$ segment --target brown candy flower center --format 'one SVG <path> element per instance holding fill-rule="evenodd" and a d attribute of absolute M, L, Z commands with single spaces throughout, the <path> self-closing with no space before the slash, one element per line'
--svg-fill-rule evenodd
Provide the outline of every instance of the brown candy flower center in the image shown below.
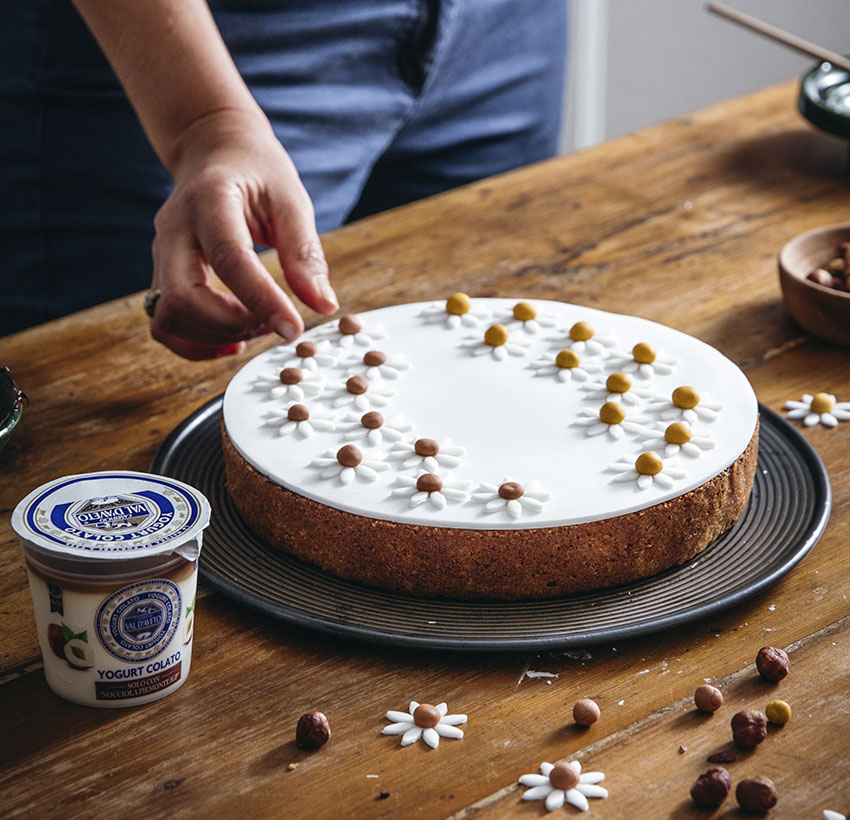
<path fill-rule="evenodd" d="M 653 476 L 659 474 L 663 468 L 663 463 L 660 457 L 655 452 L 643 452 L 637 459 L 635 463 L 635 468 L 638 473 L 642 475 L 648 475 Z"/>
<path fill-rule="evenodd" d="M 359 395 L 366 393 L 368 389 L 368 380 L 362 376 L 355 376 L 348 379 L 346 383 L 346 389 L 350 394 Z"/>
<path fill-rule="evenodd" d="M 818 414 L 828 413 L 832 411 L 834 406 L 834 402 L 831 396 L 823 392 L 819 392 L 814 395 L 811 404 L 811 411 Z"/>
<path fill-rule="evenodd" d="M 414 444 L 414 452 L 418 455 L 424 457 L 432 457 L 437 455 L 439 451 L 439 445 L 435 440 L 426 438 L 420 438 Z"/>
<path fill-rule="evenodd" d="M 517 482 L 506 482 L 501 485 L 498 490 L 498 493 L 500 497 L 506 500 L 514 500 L 524 496 L 524 488 Z"/>
<path fill-rule="evenodd" d="M 282 370 L 279 377 L 282 384 L 287 385 L 294 385 L 300 383 L 303 379 L 303 374 L 300 368 L 290 367 Z"/>
<path fill-rule="evenodd" d="M 298 357 L 305 358 L 313 357 L 317 351 L 316 345 L 310 341 L 302 341 L 296 347 L 296 354 Z"/>
<path fill-rule="evenodd" d="M 495 324 L 486 330 L 484 338 L 485 343 L 493 347 L 497 347 L 505 344 L 508 339 L 508 333 L 504 326 L 500 324 Z"/>
<path fill-rule="evenodd" d="M 384 421 L 382 414 L 376 411 L 371 411 L 361 416 L 361 422 L 362 426 L 368 429 L 378 429 L 383 425 Z"/>
<path fill-rule="evenodd" d="M 580 364 L 580 358 L 573 350 L 561 350 L 556 357 L 556 366 L 563 369 L 570 369 L 576 367 Z"/>
<path fill-rule="evenodd" d="M 338 463 L 345 467 L 357 467 L 362 461 L 362 453 L 355 445 L 345 445 L 337 451 L 337 459 Z"/>
<path fill-rule="evenodd" d="M 428 493 L 441 491 L 443 485 L 442 481 L 437 475 L 430 473 L 424 473 L 417 479 L 416 486 L 417 490 Z"/>
<path fill-rule="evenodd" d="M 471 301 L 468 295 L 462 292 L 457 292 L 447 299 L 446 310 L 449 314 L 458 315 L 464 315 L 471 309 Z"/>
<path fill-rule="evenodd" d="M 650 364 L 654 363 L 657 354 L 653 348 L 648 343 L 638 343 L 633 348 L 632 352 L 634 360 L 638 363 L 645 364 Z"/>
<path fill-rule="evenodd" d="M 535 319 L 537 314 L 533 306 L 526 302 L 518 302 L 513 309 L 513 315 L 515 319 L 523 322 Z"/>
<path fill-rule="evenodd" d="M 593 327 L 587 322 L 580 321 L 574 324 L 571 328 L 569 332 L 570 337 L 575 341 L 586 341 L 592 338 L 595 332 Z"/>
<path fill-rule="evenodd" d="M 675 406 L 684 409 L 691 409 L 697 406 L 700 400 L 699 394 L 690 386 L 680 386 L 673 391 L 672 396 L 672 401 Z"/>
<path fill-rule="evenodd" d="M 413 715 L 415 724 L 421 728 L 425 729 L 435 727 L 440 721 L 441 715 L 435 706 L 426 703 L 422 703 L 414 710 Z"/>
<path fill-rule="evenodd" d="M 632 385 L 631 377 L 625 373 L 617 372 L 610 375 L 606 380 L 606 387 L 609 392 L 622 394 L 628 392 Z"/>
<path fill-rule="evenodd" d="M 601 421 L 609 425 L 621 423 L 626 417 L 626 413 L 623 407 L 618 402 L 606 402 L 600 409 L 599 416 Z"/>
<path fill-rule="evenodd" d="M 556 789 L 567 791 L 575 787 L 581 781 L 574 768 L 567 763 L 562 762 L 554 765 L 549 775 L 550 784 Z"/>
<path fill-rule="evenodd" d="M 308 420 L 310 416 L 308 408 L 306 406 L 299 404 L 294 404 L 287 410 L 287 416 L 290 421 L 299 422 Z"/>
<path fill-rule="evenodd" d="M 362 324 L 356 316 L 351 313 L 340 318 L 338 328 L 343 335 L 354 335 L 362 330 Z"/>
<path fill-rule="evenodd" d="M 386 361 L 386 355 L 380 351 L 369 351 L 364 355 L 363 360 L 364 364 L 371 367 L 383 365 Z"/>
<path fill-rule="evenodd" d="M 692 434 L 689 426 L 684 422 L 676 422 L 669 425 L 665 431 L 665 440 L 670 443 L 680 445 L 690 441 Z"/>

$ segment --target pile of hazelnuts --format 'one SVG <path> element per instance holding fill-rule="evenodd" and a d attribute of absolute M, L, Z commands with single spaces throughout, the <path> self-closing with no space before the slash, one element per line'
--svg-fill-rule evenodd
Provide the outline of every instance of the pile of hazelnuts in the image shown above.
<path fill-rule="evenodd" d="M 850 242 L 844 241 L 836 246 L 834 257 L 827 263 L 810 271 L 805 278 L 820 285 L 842 291 L 850 292 Z"/>
<path fill-rule="evenodd" d="M 735 745 L 743 749 L 753 749 L 767 737 L 767 722 L 779 725 L 787 723 L 791 716 L 791 707 L 784 701 L 776 699 L 768 703 L 764 712 L 757 710 L 738 711 L 731 719 L 732 738 Z M 765 813 L 777 803 L 778 795 L 773 781 L 765 775 L 741 780 L 736 787 L 736 798 L 742 810 L 753 813 Z M 717 808 L 726 798 L 731 788 L 731 776 L 723 766 L 716 766 L 703 773 L 692 786 L 690 792 L 692 800 L 699 806 L 705 808 Z M 759 650 L 756 660 L 757 671 L 764 680 L 778 683 L 788 675 L 789 659 L 785 650 L 766 645 Z M 698 687 L 693 697 L 698 710 L 708 713 L 715 713 L 723 705 L 723 695 L 716 687 L 706 684 Z M 735 760 L 732 754 L 726 761 Z"/>

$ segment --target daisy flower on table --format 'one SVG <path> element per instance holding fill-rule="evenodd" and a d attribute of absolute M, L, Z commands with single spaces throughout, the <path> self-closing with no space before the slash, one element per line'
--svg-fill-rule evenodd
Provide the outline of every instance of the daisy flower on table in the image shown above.
<path fill-rule="evenodd" d="M 449 438 L 442 444 L 433 439 L 425 438 L 420 438 L 412 442 L 398 442 L 389 453 L 389 458 L 402 461 L 401 468 L 405 469 L 418 468 L 427 472 L 435 473 L 442 467 L 449 469 L 454 469 L 459 465 L 465 452 L 465 448 L 452 446 Z"/>
<path fill-rule="evenodd" d="M 520 785 L 532 787 L 522 795 L 522 800 L 545 800 L 545 806 L 548 811 L 555 811 L 567 803 L 582 811 L 589 811 L 588 797 L 599 798 L 608 798 L 607 789 L 598 785 L 605 777 L 602 772 L 581 772 L 581 764 L 576 760 L 554 764 L 543 762 L 540 767 L 540 774 L 524 774 L 519 781 Z"/>
<path fill-rule="evenodd" d="M 710 422 L 717 418 L 718 413 L 723 409 L 723 403 L 711 400 L 707 394 L 702 396 L 691 386 L 679 386 L 672 392 L 670 400 L 661 399 L 655 403 L 654 410 L 658 411 L 662 420 L 683 420 L 691 424 L 697 423 L 697 419 Z"/>
<path fill-rule="evenodd" d="M 272 399 L 296 402 L 301 402 L 305 397 L 314 398 L 322 392 L 324 387 L 324 378 L 308 370 L 304 371 L 296 367 L 287 367 L 277 373 L 259 373 L 252 384 L 253 389 L 263 392 L 267 392 Z"/>
<path fill-rule="evenodd" d="M 392 735 L 402 735 L 401 746 L 407 746 L 421 739 L 429 746 L 436 749 L 439 745 L 440 737 L 459 739 L 463 738 L 464 733 L 458 726 L 467 723 L 467 714 L 447 714 L 447 706 L 445 702 L 435 705 L 411 701 L 409 705 L 409 713 L 391 710 L 386 713 L 386 718 L 393 722 L 382 730 L 381 734 Z"/>
<path fill-rule="evenodd" d="M 364 460 L 362 452 L 356 446 L 348 444 L 342 447 L 335 453 L 327 450 L 322 457 L 311 462 L 311 466 L 321 469 L 320 479 L 325 480 L 336 478 L 343 484 L 348 484 L 359 478 L 369 481 L 377 480 L 379 472 L 389 469 L 389 465 L 384 462 L 376 460 Z"/>
<path fill-rule="evenodd" d="M 385 407 L 389 402 L 389 398 L 397 392 L 379 383 L 371 382 L 363 376 L 352 376 L 344 382 L 332 382 L 327 385 L 328 394 L 334 408 L 349 407 L 363 412 L 377 408 Z"/>
<path fill-rule="evenodd" d="M 821 392 L 813 395 L 809 394 L 804 394 L 801 401 L 788 400 L 783 407 L 789 411 L 786 418 L 793 419 L 803 419 L 803 425 L 808 427 L 820 423 L 826 427 L 835 427 L 839 421 L 850 421 L 850 402 L 837 402 L 834 395 Z"/>
<path fill-rule="evenodd" d="M 512 340 L 504 325 L 494 324 L 488 328 L 483 337 L 477 336 L 469 336 L 465 338 L 461 346 L 470 351 L 473 356 L 480 356 L 490 354 L 495 361 L 503 361 L 510 356 L 521 357 L 527 355 L 527 342 Z"/>
<path fill-rule="evenodd" d="M 330 345 L 328 341 L 322 341 L 318 344 L 311 341 L 300 341 L 297 345 L 281 345 L 274 348 L 270 352 L 270 357 L 274 359 L 283 359 L 283 367 L 294 367 L 314 371 L 321 367 L 334 367 L 337 363 L 337 357 L 330 352 Z"/>
<path fill-rule="evenodd" d="M 551 492 L 541 489 L 538 482 L 532 481 L 527 490 L 522 484 L 508 476 L 504 478 L 500 485 L 481 483 L 476 491 L 471 496 L 472 501 L 484 505 L 484 512 L 488 514 L 502 512 L 515 519 L 526 513 L 538 513 L 551 498 Z"/>
<path fill-rule="evenodd" d="M 415 507 L 427 502 L 434 508 L 438 510 L 444 509 L 449 501 L 458 502 L 465 501 L 468 497 L 468 490 L 471 485 L 469 481 L 454 482 L 445 480 L 433 473 L 423 472 L 416 478 L 405 476 L 397 476 L 396 483 L 401 486 L 391 492 L 391 496 L 408 498 L 410 507 Z"/>
<path fill-rule="evenodd" d="M 635 482 L 638 489 L 644 490 L 656 484 L 665 489 L 670 489 L 674 484 L 674 480 L 685 478 L 687 473 L 677 467 L 675 459 L 664 461 L 654 452 L 650 451 L 635 455 L 625 455 L 618 461 L 608 466 L 608 470 L 619 474 L 612 481 L 619 482 Z"/>
<path fill-rule="evenodd" d="M 272 411 L 266 415 L 264 425 L 277 428 L 279 436 L 285 436 L 293 434 L 301 438 L 309 438 L 314 431 L 326 432 L 334 430 L 335 426 L 334 420 L 320 415 L 315 415 L 303 404 L 293 403 L 284 411 Z"/>
<path fill-rule="evenodd" d="M 656 374 L 667 375 L 672 372 L 676 359 L 658 354 L 652 346 L 646 343 L 637 343 L 629 355 L 621 354 L 616 354 L 609 358 L 608 363 L 612 366 L 628 373 L 636 373 L 639 378 L 648 379 Z"/>
<path fill-rule="evenodd" d="M 553 358 L 545 357 L 529 364 L 530 368 L 536 371 L 534 376 L 553 377 L 563 384 L 574 379 L 583 382 L 588 380 L 591 374 L 601 370 L 601 365 L 591 360 L 583 361 L 574 350 L 562 350 Z"/>
<path fill-rule="evenodd" d="M 402 371 L 410 368 L 410 363 L 401 355 L 389 357 L 382 351 L 373 350 L 365 353 L 362 357 L 358 356 L 346 363 L 347 367 L 346 374 L 350 376 L 361 375 L 371 380 L 388 379 L 398 379 Z"/>
<path fill-rule="evenodd" d="M 379 446 L 385 441 L 398 442 L 408 438 L 414 426 L 402 416 L 386 419 L 379 411 L 370 411 L 360 416 L 353 414 L 348 415 L 336 426 L 345 433 L 344 438 L 348 441 L 366 440 L 371 446 Z"/>
<path fill-rule="evenodd" d="M 582 386 L 587 393 L 588 398 L 623 404 L 638 405 L 646 395 L 643 391 L 633 389 L 633 381 L 631 376 L 622 372 L 616 372 L 609 375 L 604 382 L 589 382 Z"/>
<path fill-rule="evenodd" d="M 373 347 L 375 340 L 385 338 L 386 334 L 381 326 L 366 327 L 358 316 L 351 313 L 340 318 L 337 323 L 331 323 L 321 326 L 316 331 L 323 339 L 344 348 L 356 345 L 362 347 Z"/>
<path fill-rule="evenodd" d="M 491 315 L 489 311 L 483 308 L 475 306 L 467 294 L 459 292 L 449 297 L 445 302 L 435 301 L 426 306 L 418 315 L 429 323 L 443 323 L 448 329 L 454 329 L 462 325 L 471 328 L 477 327 L 482 323 L 490 320 Z"/>
<path fill-rule="evenodd" d="M 574 351 L 580 355 L 607 357 L 617 342 L 615 337 L 607 332 L 597 333 L 595 328 L 587 322 L 580 321 L 572 325 L 566 336 L 559 334 L 547 338 L 551 342 Z"/>
<path fill-rule="evenodd" d="M 716 442 L 708 434 L 693 430 L 687 422 L 683 421 L 670 423 L 658 422 L 653 428 L 643 428 L 640 432 L 642 449 L 663 452 L 664 458 L 670 458 L 681 453 L 690 457 L 698 457 L 703 451 L 715 448 Z"/>
<path fill-rule="evenodd" d="M 512 309 L 500 318 L 501 324 L 512 325 L 518 324 L 526 333 L 535 334 L 543 328 L 554 328 L 557 324 L 555 317 L 544 312 L 540 312 L 532 305 L 527 302 L 518 302 Z"/>
<path fill-rule="evenodd" d="M 606 432 L 612 440 L 620 440 L 626 432 L 637 432 L 644 428 L 640 427 L 646 420 L 642 418 L 629 418 L 626 410 L 618 401 L 607 401 L 600 408 L 598 412 L 588 409 L 583 409 L 577 413 L 577 417 L 573 424 L 586 427 L 587 436 L 595 436 Z"/>

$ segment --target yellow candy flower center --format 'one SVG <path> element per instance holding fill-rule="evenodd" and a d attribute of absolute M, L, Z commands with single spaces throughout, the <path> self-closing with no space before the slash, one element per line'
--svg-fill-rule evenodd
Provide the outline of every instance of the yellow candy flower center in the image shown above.
<path fill-rule="evenodd" d="M 619 424 L 625 419 L 626 415 L 624 408 L 618 402 L 606 402 L 600 409 L 599 416 L 602 422 L 609 424 Z"/>
<path fill-rule="evenodd" d="M 536 310 L 529 304 L 525 302 L 520 302 L 515 305 L 513 309 L 513 314 L 514 318 L 520 321 L 528 321 L 536 318 Z"/>
<path fill-rule="evenodd" d="M 493 324 L 485 333 L 484 340 L 489 345 L 495 347 L 503 345 L 508 341 L 508 333 L 504 326 L 500 324 Z"/>
<path fill-rule="evenodd" d="M 609 392 L 622 394 L 628 392 L 632 384 L 632 380 L 630 376 L 624 373 L 618 372 L 610 375 L 606 381 L 606 387 Z"/>
<path fill-rule="evenodd" d="M 688 442 L 691 438 L 691 431 L 689 426 L 683 422 L 676 422 L 668 426 L 665 431 L 665 439 L 668 443 L 680 445 Z"/>
<path fill-rule="evenodd" d="M 574 324 L 571 328 L 569 332 L 570 337 L 575 341 L 586 341 L 592 338 L 595 332 L 593 327 L 585 322 L 581 321 Z"/>
<path fill-rule="evenodd" d="M 635 463 L 635 468 L 638 473 L 642 475 L 656 475 L 662 471 L 663 467 L 663 463 L 660 457 L 655 452 L 643 452 L 637 459 Z"/>
<path fill-rule="evenodd" d="M 580 364 L 580 358 L 573 350 L 562 350 L 557 354 L 556 361 L 556 366 L 563 369 L 570 369 L 576 367 Z"/>
<path fill-rule="evenodd" d="M 652 364 L 656 358 L 656 352 L 649 344 L 643 343 L 637 343 L 632 350 L 633 357 L 636 362 L 643 364 Z"/>
<path fill-rule="evenodd" d="M 813 396 L 811 407 L 811 411 L 818 414 L 828 413 L 832 411 L 834 406 L 834 401 L 830 395 L 822 392 L 819 392 Z"/>
<path fill-rule="evenodd" d="M 674 406 L 684 409 L 691 409 L 697 406 L 700 400 L 699 394 L 691 387 L 687 386 L 682 386 L 677 388 L 673 391 L 672 398 Z"/>
<path fill-rule="evenodd" d="M 461 316 L 468 313 L 471 307 L 471 301 L 469 296 L 462 292 L 458 292 L 449 297 L 446 303 L 446 311 L 450 314 Z"/>

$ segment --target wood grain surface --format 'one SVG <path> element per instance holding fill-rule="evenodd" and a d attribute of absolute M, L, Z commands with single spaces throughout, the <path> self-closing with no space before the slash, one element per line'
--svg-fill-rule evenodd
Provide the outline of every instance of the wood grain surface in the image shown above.
<path fill-rule="evenodd" d="M 63 702 L 44 683 L 22 553 L 10 525 L 11 510 L 29 490 L 57 476 L 103 469 L 146 469 L 165 436 L 192 411 L 223 390 L 239 366 L 274 340 L 255 340 L 243 356 L 198 364 L 180 360 L 150 340 L 140 293 L 0 340 L 0 357 L 30 398 L 21 425 L 0 458 L 0 817 L 110 818 L 134 812 L 147 817 L 426 818 L 538 818 L 546 814 L 541 802 L 523 802 L 517 779 L 547 761 L 577 758 L 586 769 L 605 771 L 609 800 L 592 800 L 590 816 L 602 818 L 742 818 L 732 793 L 718 812 L 695 809 L 687 793 L 711 753 L 730 744 L 729 719 L 739 708 L 762 708 L 771 697 L 783 697 L 795 710 L 791 721 L 728 767 L 734 781 L 762 773 L 775 781 L 780 798 L 770 817 L 820 819 L 824 808 L 850 814 L 850 423 L 804 429 L 830 474 L 835 502 L 825 535 L 799 566 L 767 591 L 705 621 L 629 641 L 558 652 L 478 655 L 385 648 L 328 637 L 270 619 L 202 586 L 197 610 L 192 675 L 180 691 L 145 707 L 101 711 Z M 442 297 L 459 289 L 474 295 L 556 299 L 642 316 L 688 332 L 717 347 L 745 370 L 761 402 L 779 411 L 786 400 L 823 390 L 850 401 L 850 350 L 820 342 L 793 323 L 782 304 L 776 269 L 777 252 L 794 234 L 850 215 L 846 144 L 810 128 L 795 111 L 796 85 L 786 83 L 580 152 L 364 220 L 324 236 L 325 248 L 345 312 Z M 443 740 L 438 750 L 380 735 L 387 709 L 406 709 L 409 700 L 447 701 L 450 711 L 469 714 L 464 740 Z M 295 747 L 294 730 L 299 715 L 315 708 L 327 713 L 333 733 L 329 745 L 311 753 Z M 780 684 L 766 685 L 753 670 L 755 655 L 764 643 L 790 649 L 792 673 Z M 723 689 L 727 702 L 713 717 L 696 713 L 691 704 L 693 690 L 707 679 Z M 577 698 L 594 697 L 603 712 L 598 724 L 581 730 L 570 719 Z M 546 671 L 558 677 L 528 677 L 528 671 Z M 568 806 L 552 817 L 578 814 Z"/>

